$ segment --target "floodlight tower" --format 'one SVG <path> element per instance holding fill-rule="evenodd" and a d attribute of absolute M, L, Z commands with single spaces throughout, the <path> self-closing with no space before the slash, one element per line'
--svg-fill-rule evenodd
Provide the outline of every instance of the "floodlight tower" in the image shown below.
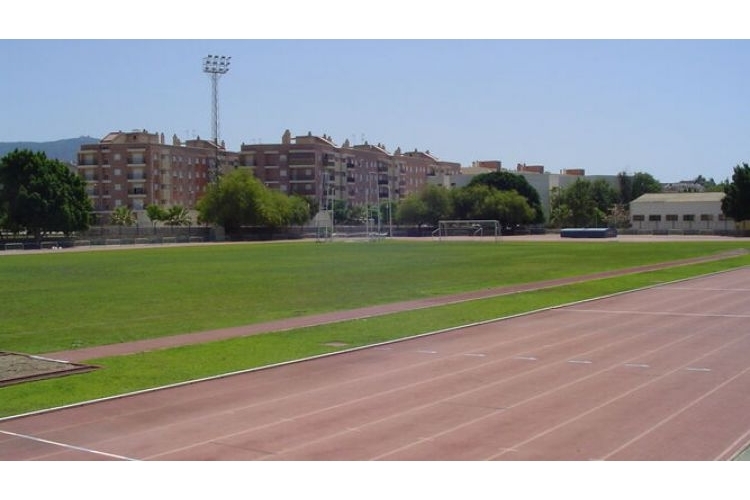
<path fill-rule="evenodd" d="M 218 101 L 218 81 L 221 76 L 229 71 L 231 57 L 215 55 L 209 55 L 203 59 L 203 72 L 210 75 L 212 86 L 212 137 L 218 148 L 219 142 L 219 124 Z"/>

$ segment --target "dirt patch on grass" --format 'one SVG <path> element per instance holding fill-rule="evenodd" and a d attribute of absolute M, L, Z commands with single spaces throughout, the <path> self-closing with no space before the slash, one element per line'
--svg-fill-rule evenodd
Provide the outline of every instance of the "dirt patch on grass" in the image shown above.
<path fill-rule="evenodd" d="M 0 387 L 23 382 L 61 376 L 90 371 L 98 368 L 94 366 L 62 361 L 36 356 L 18 353 L 4 352 L 0 352 Z"/>

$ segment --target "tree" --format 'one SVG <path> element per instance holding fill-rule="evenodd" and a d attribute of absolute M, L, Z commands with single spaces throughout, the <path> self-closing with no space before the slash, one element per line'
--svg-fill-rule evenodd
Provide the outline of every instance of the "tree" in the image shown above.
<path fill-rule="evenodd" d="M 562 227 L 570 225 L 581 227 L 599 226 L 604 223 L 608 223 L 611 214 L 619 199 L 619 195 L 616 188 L 603 179 L 590 181 L 579 177 L 574 183 L 564 188 L 554 188 L 551 193 L 551 200 L 550 223 L 555 227 Z"/>
<path fill-rule="evenodd" d="M 649 174 L 642 172 L 638 172 L 633 175 L 632 179 L 631 198 L 626 202 L 628 203 L 646 193 L 658 193 L 662 192 L 662 187 L 658 180 Z"/>
<path fill-rule="evenodd" d="M 309 200 L 301 196 L 295 195 L 290 197 L 290 214 L 288 224 L 302 226 L 308 222 L 311 218 L 311 210 L 312 208 Z"/>
<path fill-rule="evenodd" d="M 156 222 L 165 220 L 167 214 L 165 210 L 158 205 L 154 204 L 151 204 L 146 207 L 146 212 L 149 219 L 152 223 L 152 226 L 155 234 L 155 228 Z"/>
<path fill-rule="evenodd" d="M 205 193 L 196 204 L 202 221 L 218 224 L 224 227 L 227 232 L 233 232 L 239 230 L 241 226 L 246 225 L 259 224 L 262 220 L 261 206 L 264 201 L 266 188 L 260 181 L 247 171 L 243 169 L 238 169 L 219 178 L 217 182 L 208 185 Z"/>
<path fill-rule="evenodd" d="M 500 191 L 488 185 L 482 184 L 478 184 L 471 186 L 467 186 L 454 192 L 454 216 L 459 219 L 471 219 L 498 220 L 503 227 L 513 227 L 517 225 L 530 223 L 534 220 L 536 213 L 529 205 L 527 199 L 514 190 L 508 191 Z"/>
<path fill-rule="evenodd" d="M 544 212 L 542 208 L 539 195 L 535 188 L 529 184 L 525 177 L 521 175 L 503 171 L 492 172 L 476 175 L 470 182 L 468 186 L 480 184 L 487 185 L 501 191 L 515 191 L 526 199 L 529 205 L 535 212 L 534 218 L 531 222 L 536 223 L 540 223 L 544 221 Z"/>
<path fill-rule="evenodd" d="M 243 226 L 257 225 L 272 228 L 282 227 L 291 224 L 303 224 L 308 221 L 312 212 L 311 201 L 299 196 L 288 196 L 278 191 L 269 189 L 250 173 L 245 170 L 238 169 L 219 178 L 218 182 L 209 185 L 205 194 L 197 203 L 200 221 L 222 225 L 228 233 L 237 231 Z"/>
<path fill-rule="evenodd" d="M 136 215 L 126 206 L 117 206 L 114 210 L 110 216 L 110 223 L 114 225 L 119 226 L 119 231 L 121 235 L 122 232 L 122 227 L 125 226 L 129 227 L 135 224 L 137 220 Z"/>
<path fill-rule="evenodd" d="M 396 219 L 399 224 L 414 224 L 420 227 L 428 222 L 427 208 L 425 203 L 416 192 L 409 195 L 398 205 L 396 213 Z"/>
<path fill-rule="evenodd" d="M 164 213 L 163 220 L 164 224 L 171 227 L 180 226 L 188 226 L 192 223 L 192 219 L 188 210 L 184 207 L 177 205 L 168 208 Z"/>
<path fill-rule="evenodd" d="M 91 202 L 86 192 L 84 181 L 60 161 L 47 158 L 45 153 L 17 149 L 0 159 L 0 222 L 4 228 L 16 233 L 27 230 L 40 243 L 43 233 L 57 231 L 67 234 L 76 231 L 88 229 L 91 220 L 92 210 Z"/>
<path fill-rule="evenodd" d="M 739 222 L 750 220 L 750 167 L 747 162 L 741 165 L 737 165 L 734 169 L 731 183 L 726 183 L 724 186 L 725 197 L 723 198 L 721 207 L 724 215 L 733 219 L 734 221 Z"/>
<path fill-rule="evenodd" d="M 451 195 L 445 187 L 428 184 L 420 191 L 419 196 L 423 200 L 425 208 L 426 223 L 436 226 L 440 220 L 451 217 L 453 211 Z"/>

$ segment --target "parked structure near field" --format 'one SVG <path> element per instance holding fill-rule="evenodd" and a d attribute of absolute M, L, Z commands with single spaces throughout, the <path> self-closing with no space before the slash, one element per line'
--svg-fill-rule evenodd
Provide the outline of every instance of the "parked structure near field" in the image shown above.
<path fill-rule="evenodd" d="M 656 193 L 645 194 L 630 202 L 631 229 L 647 232 L 662 231 L 681 231 L 687 233 L 710 232 L 731 232 L 736 228 L 733 220 L 724 216 L 721 209 L 721 202 L 725 195 L 723 192 L 684 192 Z"/>

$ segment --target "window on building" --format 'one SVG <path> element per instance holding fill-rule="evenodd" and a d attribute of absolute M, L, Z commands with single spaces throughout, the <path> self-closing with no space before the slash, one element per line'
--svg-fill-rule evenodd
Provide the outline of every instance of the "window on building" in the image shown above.
<path fill-rule="evenodd" d="M 121 175 L 121 169 L 117 168 L 115 168 L 114 171 L 114 175 L 117 176 Z"/>
<path fill-rule="evenodd" d="M 655 215 L 651 214 L 653 215 L 649 215 L 649 221 L 655 222 L 657 221 L 661 221 L 661 214 Z"/>
<path fill-rule="evenodd" d="M 695 215 L 693 214 L 684 214 L 683 217 L 683 221 L 694 221 L 695 219 Z"/>
<path fill-rule="evenodd" d="M 633 221 L 643 221 L 645 220 L 645 216 L 641 214 L 637 215 L 632 215 Z"/>
<path fill-rule="evenodd" d="M 667 221 L 678 221 L 678 215 L 674 214 L 667 214 L 665 217 Z"/>
<path fill-rule="evenodd" d="M 701 214 L 700 219 L 702 221 L 712 221 L 713 219 L 713 215 L 711 214 Z"/>
<path fill-rule="evenodd" d="M 119 184 L 115 184 L 114 186 L 114 190 L 116 191 L 120 191 L 121 189 L 121 185 Z"/>

